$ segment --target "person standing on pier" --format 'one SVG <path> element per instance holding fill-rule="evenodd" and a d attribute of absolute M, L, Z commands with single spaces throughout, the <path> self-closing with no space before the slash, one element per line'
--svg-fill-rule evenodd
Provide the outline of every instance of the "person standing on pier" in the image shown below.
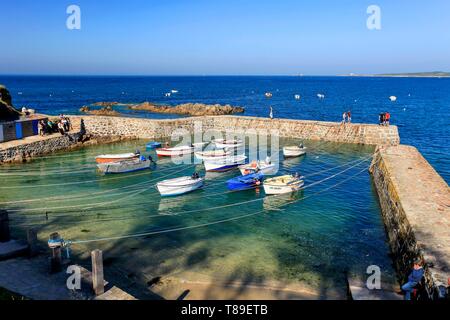
<path fill-rule="evenodd" d="M 405 300 L 411 300 L 411 293 L 414 289 L 421 281 L 424 274 L 424 271 L 422 265 L 422 261 L 419 259 L 414 260 L 413 269 L 411 272 L 408 277 L 408 282 L 407 282 L 401 287 L 403 292 L 405 293 Z"/>
<path fill-rule="evenodd" d="M 270 106 L 270 110 L 269 115 L 270 119 L 273 119 L 273 110 L 272 106 Z"/>
<path fill-rule="evenodd" d="M 347 112 L 344 112 L 342 115 L 342 124 L 345 124 L 347 120 Z"/>
<path fill-rule="evenodd" d="M 347 114 L 347 122 L 350 123 L 351 123 L 351 111 L 348 111 Z"/>

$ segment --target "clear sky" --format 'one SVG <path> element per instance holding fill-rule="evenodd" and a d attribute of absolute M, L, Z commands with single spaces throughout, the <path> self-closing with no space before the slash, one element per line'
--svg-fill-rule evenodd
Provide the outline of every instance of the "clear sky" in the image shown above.
<path fill-rule="evenodd" d="M 334 74 L 433 71 L 437 70 L 450 71 L 450 0 L 444 0 L 338 0 L 239 0 L 53 0 L 5 0 L 1 2 L 0 23 L 1 36 L 0 63 L 0 74 L 107 74 L 164 75 L 248 75 L 299 74 L 330 75 Z M 81 30 L 67 30 L 66 25 L 66 7 L 76 3 L 81 9 Z M 366 28 L 367 6 L 375 4 L 381 8 L 381 30 L 370 30 Z"/>

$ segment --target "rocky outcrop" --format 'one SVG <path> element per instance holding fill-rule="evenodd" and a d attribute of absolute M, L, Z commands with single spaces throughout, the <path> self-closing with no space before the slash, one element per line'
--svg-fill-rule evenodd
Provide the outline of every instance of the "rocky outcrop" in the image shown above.
<path fill-rule="evenodd" d="M 0 121 L 10 121 L 19 119 L 21 113 L 14 108 L 12 104 L 12 99 L 10 94 L 6 87 L 2 85 L 0 85 Z"/>
<path fill-rule="evenodd" d="M 83 107 L 79 109 L 79 111 L 88 114 L 102 116 L 118 116 L 122 115 L 118 112 L 114 110 L 113 111 L 112 105 L 105 105 L 100 109 L 96 109 L 92 110 L 89 106 L 83 106 Z"/>
<path fill-rule="evenodd" d="M 221 105 L 217 104 L 213 105 L 208 105 L 200 103 L 191 103 L 181 104 L 176 106 L 158 105 L 153 104 L 148 102 L 143 103 L 129 106 L 129 109 L 136 110 L 143 110 L 156 113 L 177 114 L 182 115 L 199 116 L 222 115 L 226 115 L 244 112 L 244 108 L 228 105 Z"/>

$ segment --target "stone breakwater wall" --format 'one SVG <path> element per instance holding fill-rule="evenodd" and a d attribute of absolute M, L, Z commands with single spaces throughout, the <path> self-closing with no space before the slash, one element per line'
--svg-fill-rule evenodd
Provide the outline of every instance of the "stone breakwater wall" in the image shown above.
<path fill-rule="evenodd" d="M 450 273 L 450 191 L 448 185 L 414 147 L 403 145 L 391 147 L 377 147 L 370 170 L 377 190 L 382 211 L 382 215 L 395 266 L 401 282 L 405 282 L 411 270 L 414 258 L 421 258 L 425 263 L 425 286 L 430 297 L 435 298 L 447 290 Z"/>
<path fill-rule="evenodd" d="M 39 139 L 38 136 L 30 137 L 23 140 L 18 140 L 7 143 L 0 144 L 0 163 L 21 162 L 25 161 L 29 159 L 51 153 L 57 151 L 71 148 L 81 143 L 80 140 L 82 136 L 80 133 L 70 133 L 63 136 L 56 134 L 53 136 L 46 139 Z"/>
<path fill-rule="evenodd" d="M 183 118 L 163 120 L 146 119 L 138 118 L 90 116 L 83 116 L 84 121 L 87 132 L 94 135 L 105 136 L 121 136 L 141 138 L 156 138 L 169 137 L 177 129 L 184 129 L 191 133 L 195 130 L 211 130 L 241 132 L 251 129 L 257 132 L 269 132 L 276 129 L 281 137 L 347 143 L 352 143 L 372 145 L 397 145 L 401 142 L 396 125 L 387 127 L 368 124 L 349 124 L 343 125 L 339 123 L 301 120 L 277 119 L 272 120 L 265 118 L 238 116 L 216 116 Z"/>

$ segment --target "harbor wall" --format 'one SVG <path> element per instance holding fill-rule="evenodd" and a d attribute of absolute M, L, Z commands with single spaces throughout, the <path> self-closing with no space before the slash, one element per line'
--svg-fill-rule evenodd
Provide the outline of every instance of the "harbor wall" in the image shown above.
<path fill-rule="evenodd" d="M 382 215 L 395 266 L 401 283 L 405 283 L 412 268 L 412 263 L 415 258 L 421 258 L 425 263 L 425 286 L 430 297 L 436 298 L 440 292 L 447 292 L 450 275 L 450 192 L 447 184 L 424 158 L 417 149 L 411 146 L 401 145 L 386 147 L 378 147 L 374 155 L 373 161 L 370 169 L 379 198 Z"/>
<path fill-rule="evenodd" d="M 218 116 L 196 117 L 160 120 L 136 118 L 95 116 L 83 116 L 84 121 L 87 132 L 94 135 L 107 136 L 115 135 L 142 138 L 156 138 L 169 137 L 175 129 L 184 129 L 192 133 L 195 129 L 204 131 L 208 130 L 241 132 L 251 129 L 257 132 L 268 132 L 276 129 L 281 137 L 311 140 L 320 140 L 334 142 L 363 144 L 370 145 L 398 145 L 400 141 L 397 126 L 382 126 L 370 124 L 344 124 L 333 122 L 281 119 L 274 119 L 239 116 Z"/>

